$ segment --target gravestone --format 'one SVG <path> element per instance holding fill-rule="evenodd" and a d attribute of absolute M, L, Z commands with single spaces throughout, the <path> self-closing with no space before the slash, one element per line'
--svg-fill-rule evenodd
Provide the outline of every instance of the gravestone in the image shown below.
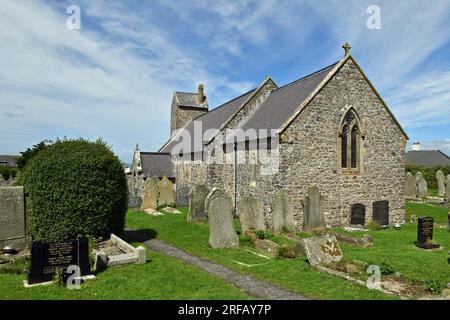
<path fill-rule="evenodd" d="M 49 243 L 33 242 L 31 252 L 31 267 L 28 278 L 28 285 L 50 281 L 54 278 L 57 270 L 62 270 L 64 274 L 67 268 L 72 265 L 77 265 L 80 269 L 80 276 L 90 275 L 89 248 L 88 239 L 84 237 L 74 240 L 70 240 L 65 242 L 55 243 Z"/>
<path fill-rule="evenodd" d="M 350 224 L 353 225 L 359 225 L 364 226 L 365 224 L 365 217 L 366 209 L 365 205 L 361 204 L 353 204 L 351 210 L 351 217 Z"/>
<path fill-rule="evenodd" d="M 316 186 L 312 186 L 308 191 L 308 193 L 304 201 L 304 209 L 305 229 L 308 230 L 325 228 L 326 227 L 324 215 L 324 197 L 320 193 Z"/>
<path fill-rule="evenodd" d="M 417 172 L 416 175 L 415 179 L 417 187 L 418 192 L 418 196 L 419 198 L 423 198 L 427 196 L 428 194 L 427 183 L 426 181 L 420 172 Z"/>
<path fill-rule="evenodd" d="M 141 205 L 141 210 L 144 211 L 148 209 L 151 209 L 156 210 L 158 206 L 158 185 L 159 181 L 158 177 L 154 176 L 153 175 L 146 183 L 144 188 L 143 197 Z"/>
<path fill-rule="evenodd" d="M 320 236 L 308 238 L 303 239 L 304 248 L 308 259 L 311 266 L 315 266 L 323 264 L 329 264 L 333 262 L 338 262 L 342 259 L 343 255 L 337 240 L 335 236 L 324 235 L 326 236 Z"/>
<path fill-rule="evenodd" d="M 189 199 L 189 212 L 187 218 L 188 221 L 195 222 L 203 221 L 206 219 L 205 202 L 209 192 L 208 188 L 202 184 L 198 184 L 200 185 L 195 185 L 190 194 Z"/>
<path fill-rule="evenodd" d="M 287 192 L 282 190 L 277 193 L 273 202 L 272 203 L 272 217 L 274 228 L 274 232 L 278 234 L 283 230 L 283 227 L 290 231 L 295 231 L 294 212 L 294 208 L 293 203 L 289 196 Z"/>
<path fill-rule="evenodd" d="M 424 249 L 433 249 L 438 248 L 441 246 L 438 244 L 431 243 L 431 242 L 433 238 L 433 218 L 431 217 L 420 217 L 418 220 L 418 227 L 417 240 L 415 243 L 417 247 Z"/>
<path fill-rule="evenodd" d="M 165 176 L 164 176 L 158 184 L 158 207 L 172 206 L 175 205 L 175 197 L 174 186 L 172 182 Z"/>
<path fill-rule="evenodd" d="M 448 175 L 447 176 L 446 183 L 446 187 L 445 191 L 444 200 L 448 203 L 450 203 L 450 174 Z"/>
<path fill-rule="evenodd" d="M 444 173 L 440 170 L 439 169 L 436 173 L 436 177 L 438 186 L 438 192 L 439 196 L 443 196 L 445 195 L 446 183 L 446 177 Z"/>
<path fill-rule="evenodd" d="M 382 200 L 384 201 L 377 201 L 373 203 L 373 220 L 377 222 L 381 226 L 388 226 L 389 224 L 389 201 L 388 201 Z"/>
<path fill-rule="evenodd" d="M 256 199 L 252 197 L 245 197 L 240 199 L 237 207 L 240 220 L 242 233 L 245 234 L 246 231 L 251 230 L 256 230 L 254 231 L 262 230 L 266 230 L 265 221 L 263 214 L 261 210 L 261 207 Z"/>
<path fill-rule="evenodd" d="M 178 185 L 178 183 L 177 182 L 176 189 L 176 203 L 178 207 L 185 207 L 189 205 L 189 188 L 185 185 Z"/>
<path fill-rule="evenodd" d="M 27 236 L 27 223 L 25 205 L 24 187 L 6 187 L 4 188 L 0 188 L 0 249 L 6 246 L 11 246 L 17 249 L 22 249 L 29 246 L 30 240 Z"/>
<path fill-rule="evenodd" d="M 418 194 L 417 186 L 416 185 L 415 178 L 409 171 L 406 175 L 406 196 L 412 198 L 417 198 Z"/>
<path fill-rule="evenodd" d="M 133 186 L 129 186 L 128 189 L 129 189 L 128 196 L 128 207 L 133 208 L 138 208 L 140 207 L 142 203 L 142 199 L 140 195 L 139 194 L 139 190 L 138 188 Z"/>
<path fill-rule="evenodd" d="M 215 188 L 208 194 L 205 203 L 205 207 L 208 218 L 210 234 L 209 245 L 213 248 L 231 248 L 240 246 L 237 234 L 234 228 L 233 220 L 232 205 L 230 198 L 222 191 Z"/>

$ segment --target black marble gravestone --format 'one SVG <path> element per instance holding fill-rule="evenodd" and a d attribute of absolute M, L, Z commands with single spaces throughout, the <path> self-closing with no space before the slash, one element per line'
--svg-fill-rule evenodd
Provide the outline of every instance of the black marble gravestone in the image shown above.
<path fill-rule="evenodd" d="M 418 220 L 418 227 L 417 240 L 415 243 L 416 246 L 423 249 L 433 249 L 438 248 L 441 246 L 438 244 L 431 243 L 431 242 L 433 238 L 433 218 L 431 217 L 420 217 Z"/>
<path fill-rule="evenodd" d="M 373 220 L 378 222 L 380 226 L 388 226 L 389 224 L 389 201 L 377 201 L 373 203 Z"/>
<path fill-rule="evenodd" d="M 87 238 L 82 237 L 76 240 L 70 240 L 66 242 L 56 243 L 51 243 L 33 242 L 31 252 L 31 267 L 28 278 L 28 283 L 32 284 L 50 281 L 54 278 L 57 270 L 62 270 L 64 275 L 67 268 L 71 265 L 77 265 L 80 269 L 81 276 L 90 275 L 89 251 Z"/>
<path fill-rule="evenodd" d="M 366 207 L 362 204 L 355 204 L 352 206 L 351 213 L 351 220 L 350 224 L 353 225 L 360 225 L 364 226 L 365 224 L 365 219 Z"/>

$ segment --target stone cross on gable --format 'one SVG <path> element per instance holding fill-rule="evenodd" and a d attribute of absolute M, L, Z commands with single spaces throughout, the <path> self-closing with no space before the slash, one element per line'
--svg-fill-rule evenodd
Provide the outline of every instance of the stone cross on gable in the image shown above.
<path fill-rule="evenodd" d="M 345 53 L 346 55 L 350 54 L 351 46 L 347 41 L 342 47 L 345 51 Z"/>

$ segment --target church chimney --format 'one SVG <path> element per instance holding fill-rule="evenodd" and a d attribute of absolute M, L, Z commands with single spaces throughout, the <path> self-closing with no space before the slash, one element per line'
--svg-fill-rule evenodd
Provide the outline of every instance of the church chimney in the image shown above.
<path fill-rule="evenodd" d="M 204 92 L 204 88 L 203 84 L 199 84 L 198 87 L 198 94 L 197 99 L 200 104 L 204 102 L 205 100 Z"/>

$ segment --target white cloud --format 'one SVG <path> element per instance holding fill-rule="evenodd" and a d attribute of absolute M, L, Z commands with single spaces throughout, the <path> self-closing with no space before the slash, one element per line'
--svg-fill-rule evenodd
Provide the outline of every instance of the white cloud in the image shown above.
<path fill-rule="evenodd" d="M 138 13 L 125 13 L 119 4 L 92 2 L 81 5 L 82 13 L 95 18 L 105 32 L 95 31 L 82 22 L 82 29 L 78 31 L 67 30 L 65 22 L 67 16 L 64 11 L 59 12 L 47 5 L 37 1 L 9 1 L 3 1 L 0 16 L 0 41 L 5 44 L 0 52 L 0 98 L 1 146 L 2 152 L 17 152 L 42 139 L 68 135 L 74 137 L 82 136 L 92 139 L 102 137 L 109 141 L 118 153 L 129 152 L 129 148 L 138 140 L 145 149 L 156 150 L 168 135 L 168 124 L 172 91 L 176 89 L 194 90 L 197 83 L 204 82 L 209 93 L 223 99 L 220 93 L 214 94 L 215 87 L 225 87 L 231 95 L 240 93 L 239 83 L 230 82 L 225 76 L 216 76 L 210 73 L 194 55 L 186 53 L 184 49 L 170 42 L 163 31 L 150 24 Z M 148 54 L 155 54 L 151 58 L 139 54 L 144 50 Z M 248 83 L 241 81 L 241 85 L 248 87 Z M 17 112 L 17 105 L 23 110 Z"/>
<path fill-rule="evenodd" d="M 418 0 L 400 1 L 377 1 L 381 9 L 382 29 L 373 31 L 366 29 L 367 8 L 373 1 L 354 1 L 328 0 L 319 2 L 310 0 L 262 1 L 251 0 L 239 1 L 218 0 L 210 1 L 169 1 L 159 0 L 139 5 L 124 1 L 78 1 L 82 10 L 82 31 L 68 31 L 65 22 L 67 16 L 62 5 L 52 7 L 40 1 L 3 0 L 0 12 L 0 96 L 0 152 L 17 152 L 42 139 L 58 136 L 83 136 L 93 139 L 101 136 L 111 143 L 119 154 L 129 154 L 137 141 L 143 149 L 156 150 L 168 135 L 169 109 L 173 90 L 193 91 L 198 83 L 204 83 L 208 99 L 213 106 L 242 93 L 257 85 L 265 75 L 274 73 L 296 75 L 298 70 L 307 70 L 322 65 L 321 60 L 332 62 L 342 56 L 341 44 L 349 40 L 354 48 L 352 52 L 390 105 L 406 129 L 436 124 L 450 124 L 450 98 L 446 84 L 450 83 L 450 73 L 435 65 L 422 70 L 422 63 L 449 41 L 450 1 L 426 3 Z M 295 70 L 290 66 L 293 62 L 297 63 Z"/>

